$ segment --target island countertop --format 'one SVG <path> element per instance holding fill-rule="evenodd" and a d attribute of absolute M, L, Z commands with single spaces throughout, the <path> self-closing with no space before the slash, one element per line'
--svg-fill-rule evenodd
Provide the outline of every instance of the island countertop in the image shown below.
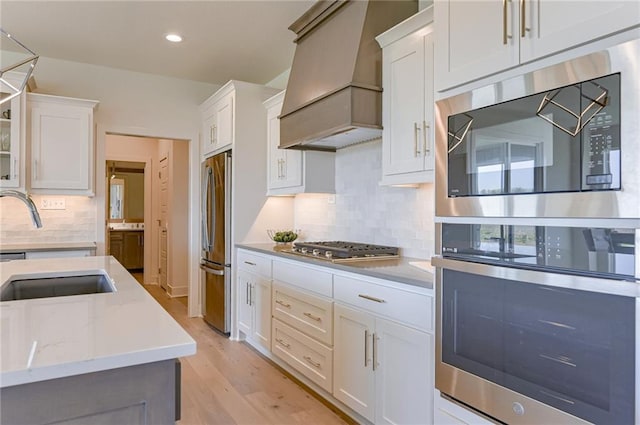
<path fill-rule="evenodd" d="M 0 283 L 4 284 L 12 277 L 28 275 L 36 276 L 51 273 L 72 275 L 76 274 L 102 272 L 107 274 L 116 288 L 116 292 L 0 302 L 0 387 L 4 387 L 159 361 L 196 354 L 196 343 L 189 335 L 115 259 L 105 256 L 52 259 L 17 260 L 1 264 L 0 273 Z"/>
<path fill-rule="evenodd" d="M 399 257 L 394 259 L 339 262 L 333 262 L 315 258 L 297 255 L 282 251 L 274 243 L 242 243 L 236 244 L 237 248 L 259 252 L 318 266 L 369 276 L 376 278 L 385 279 L 427 289 L 433 289 L 434 273 L 429 260 L 406 257 Z"/>

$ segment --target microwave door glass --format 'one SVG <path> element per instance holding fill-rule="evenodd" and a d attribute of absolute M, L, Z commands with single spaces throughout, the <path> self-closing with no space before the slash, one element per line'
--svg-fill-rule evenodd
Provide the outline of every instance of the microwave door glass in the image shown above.
<path fill-rule="evenodd" d="M 620 138 L 619 73 L 606 77 L 454 115 L 448 117 L 448 195 L 452 197 L 587 191 L 592 190 L 616 190 L 620 188 Z M 606 104 L 594 103 L 594 99 L 603 102 L 602 93 L 606 89 Z M 575 136 L 571 133 L 582 128 Z"/>

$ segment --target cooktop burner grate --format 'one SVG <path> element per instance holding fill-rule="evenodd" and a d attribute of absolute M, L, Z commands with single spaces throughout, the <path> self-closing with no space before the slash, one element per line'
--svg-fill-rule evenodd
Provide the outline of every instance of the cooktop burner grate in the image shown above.
<path fill-rule="evenodd" d="M 337 259 L 347 259 L 368 258 L 398 256 L 398 248 L 378 245 L 340 241 L 322 241 L 318 242 L 294 242 L 294 252 L 304 254 L 308 254 L 320 257 L 327 257 Z"/>

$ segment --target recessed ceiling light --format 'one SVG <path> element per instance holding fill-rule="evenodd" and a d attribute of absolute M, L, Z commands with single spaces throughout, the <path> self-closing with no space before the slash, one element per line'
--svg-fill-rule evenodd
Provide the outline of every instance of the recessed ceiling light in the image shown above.
<path fill-rule="evenodd" d="M 171 42 L 177 43 L 182 41 L 182 37 L 180 35 L 176 34 L 168 34 L 165 36 L 166 40 L 167 40 Z"/>

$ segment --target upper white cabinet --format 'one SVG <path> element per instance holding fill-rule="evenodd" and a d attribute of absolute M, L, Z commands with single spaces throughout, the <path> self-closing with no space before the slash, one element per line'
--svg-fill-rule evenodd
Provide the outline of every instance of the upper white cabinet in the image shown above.
<path fill-rule="evenodd" d="M 299 193 L 335 193 L 335 179 L 334 152 L 304 151 L 288 149 L 279 149 L 280 137 L 280 123 L 279 116 L 281 112 L 285 92 L 283 91 L 264 102 L 264 106 L 267 110 L 268 152 L 268 178 L 267 195 L 293 195 Z"/>
<path fill-rule="evenodd" d="M 565 0 L 490 0 L 481 2 L 469 0 L 444 0 L 434 2 L 434 17 L 437 37 L 435 41 L 436 62 L 436 89 L 440 91 L 573 47 L 595 40 L 640 24 L 640 7 L 637 1 L 594 1 L 580 2 Z"/>
<path fill-rule="evenodd" d="M 90 100 L 75 99 L 55 96 L 27 93 L 28 137 L 30 148 L 30 159 L 28 167 L 30 171 L 30 187 L 34 193 L 81 195 L 94 195 L 94 135 L 93 112 L 98 102 Z"/>
<path fill-rule="evenodd" d="M 24 167 L 24 123 L 24 99 L 25 95 L 24 93 L 1 105 L 0 124 L 0 188 L 17 188 L 25 184 L 22 178 Z M 16 76 L 8 74 L 2 77 L 7 80 L 14 86 L 18 86 L 22 79 L 22 74 L 14 73 Z M 0 96 L 8 96 L 12 91 L 5 87 L 0 82 Z"/>
<path fill-rule="evenodd" d="M 375 38 L 383 49 L 383 103 L 382 184 L 408 184 L 434 182 L 433 81 L 433 8 L 429 7 Z"/>
<path fill-rule="evenodd" d="M 201 136 L 201 153 L 204 157 L 215 151 L 224 150 L 232 146 L 234 139 L 234 108 L 235 90 L 233 85 L 225 85 L 223 88 L 208 99 L 201 106 L 202 121 Z"/>

